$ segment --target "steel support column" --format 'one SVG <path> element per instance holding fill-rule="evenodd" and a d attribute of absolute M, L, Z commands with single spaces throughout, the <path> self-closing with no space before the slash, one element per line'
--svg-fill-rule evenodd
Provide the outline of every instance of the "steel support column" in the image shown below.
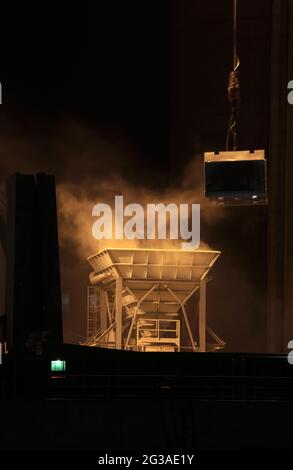
<path fill-rule="evenodd" d="M 199 310 L 199 348 L 200 352 L 205 352 L 206 350 L 206 282 L 205 280 L 201 280 L 200 285 L 200 289 Z"/>
<path fill-rule="evenodd" d="M 116 286 L 115 305 L 115 312 L 116 332 L 115 336 L 116 340 L 116 349 L 122 349 L 122 285 L 123 279 L 120 277 L 118 277 L 115 282 L 116 282 Z"/>

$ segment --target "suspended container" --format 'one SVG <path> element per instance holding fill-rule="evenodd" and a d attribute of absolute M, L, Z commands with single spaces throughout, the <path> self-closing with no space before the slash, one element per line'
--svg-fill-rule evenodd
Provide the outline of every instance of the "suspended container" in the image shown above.
<path fill-rule="evenodd" d="M 267 204 L 268 200 L 267 193 L 267 168 L 264 149 L 254 151 L 229 151 L 216 153 L 207 151 L 204 155 L 205 181 L 205 195 L 213 204 L 220 205 L 234 205 Z"/>

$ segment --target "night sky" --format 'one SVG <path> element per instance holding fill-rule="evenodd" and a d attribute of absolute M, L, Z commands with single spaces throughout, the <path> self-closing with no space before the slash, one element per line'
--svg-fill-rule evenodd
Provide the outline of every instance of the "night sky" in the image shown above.
<path fill-rule="evenodd" d="M 153 0 L 134 2 L 126 0 L 122 2 L 109 0 L 105 2 L 48 3 L 10 4 L 2 9 L 1 44 L 1 77 L 3 100 L 0 110 L 0 171 L 2 180 L 15 171 L 28 173 L 42 171 L 55 174 L 58 185 L 71 184 L 78 199 L 80 192 L 101 195 L 101 183 L 118 174 L 126 183 L 156 191 L 171 187 L 181 187 L 188 167 L 193 162 L 199 187 L 195 188 L 195 197 L 202 188 L 202 152 L 224 150 L 230 110 L 226 95 L 228 74 L 232 66 L 232 0 Z M 208 209 L 202 221 L 202 239 L 211 246 L 222 251 L 221 259 L 213 272 L 213 279 L 208 289 L 208 316 L 210 326 L 227 341 L 229 351 L 264 351 L 266 338 L 266 207 L 236 207 L 223 209 Z M 271 0 L 239 0 L 239 54 L 241 62 L 241 90 L 240 149 L 269 149 Z M 69 312 L 64 315 L 65 338 L 71 338 L 69 331 L 85 334 L 86 285 L 89 268 L 76 252 L 76 245 L 69 241 L 61 250 L 64 291 L 70 295 Z"/>

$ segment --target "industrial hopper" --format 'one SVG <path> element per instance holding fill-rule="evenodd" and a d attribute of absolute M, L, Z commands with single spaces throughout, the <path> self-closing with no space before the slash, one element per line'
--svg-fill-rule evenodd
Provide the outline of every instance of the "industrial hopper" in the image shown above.
<path fill-rule="evenodd" d="M 220 255 L 220 251 L 204 250 L 187 251 L 175 250 L 113 248 L 104 250 L 87 258 L 92 270 L 90 277 L 91 286 L 88 291 L 88 328 L 87 339 L 83 344 L 87 345 L 138 351 L 201 351 L 221 349 L 225 344 L 206 324 L 206 290 L 207 274 Z M 188 312 L 187 302 L 198 291 L 199 306 L 196 312 Z M 186 346 L 182 343 L 183 327 L 186 334 Z M 198 309 L 197 325 L 190 319 L 196 315 Z M 214 342 L 206 344 L 208 334 Z"/>

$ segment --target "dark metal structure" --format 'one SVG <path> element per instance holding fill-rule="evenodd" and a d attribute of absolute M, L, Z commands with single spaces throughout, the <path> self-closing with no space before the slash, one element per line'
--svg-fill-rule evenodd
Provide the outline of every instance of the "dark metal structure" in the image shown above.
<path fill-rule="evenodd" d="M 6 252 L 6 297 L 7 339 L 9 350 L 16 352 L 27 352 L 31 354 L 42 354 L 42 346 L 47 345 L 54 348 L 62 343 L 62 320 L 58 241 L 55 184 L 54 176 L 44 174 L 30 175 L 15 174 L 7 181 L 7 208 L 6 237 L 7 241 Z"/>

